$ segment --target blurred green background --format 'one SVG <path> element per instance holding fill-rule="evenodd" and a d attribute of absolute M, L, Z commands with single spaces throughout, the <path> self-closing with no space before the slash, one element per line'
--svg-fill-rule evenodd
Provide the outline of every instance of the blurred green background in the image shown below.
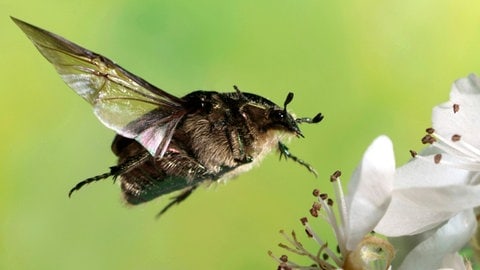
<path fill-rule="evenodd" d="M 277 232 L 281 229 L 303 231 L 298 218 L 306 215 L 312 202 L 311 189 L 318 187 L 331 192 L 328 176 L 337 169 L 343 170 L 343 179 L 346 183 L 368 144 L 379 134 L 388 134 L 394 142 L 398 165 L 409 159 L 408 149 L 420 149 L 419 139 L 430 124 L 431 107 L 446 100 L 453 80 L 480 70 L 480 3 L 476 1 L 350 1 L 346 3 L 318 0 L 234 1 L 32 1 L 2 0 L 0 4 L 0 125 L 0 269 L 276 269 L 276 263 L 266 254 L 269 249 L 277 255 L 285 253 L 275 245 L 283 240 Z M 318 179 L 291 161 L 278 161 L 278 154 L 271 154 L 260 166 L 228 183 L 201 189 L 180 206 L 175 207 L 158 221 L 153 217 L 168 201 L 168 196 L 138 207 L 125 207 L 121 201 L 119 187 L 108 181 L 92 184 L 68 200 L 67 192 L 78 181 L 106 171 L 116 161 L 109 147 L 114 134 L 97 121 L 88 105 L 62 82 L 54 70 L 10 19 L 9 14 L 59 34 L 92 50 L 108 56 L 129 70 L 173 94 L 181 96 L 197 89 L 232 91 L 233 84 L 282 104 L 288 91 L 294 91 L 295 97 L 289 108 L 300 116 L 312 116 L 320 111 L 326 119 L 318 125 L 303 125 L 304 139 L 295 139 L 289 145 L 292 152 L 314 165 L 320 174 Z M 323 235 L 331 240 L 330 230 L 322 226 Z"/>

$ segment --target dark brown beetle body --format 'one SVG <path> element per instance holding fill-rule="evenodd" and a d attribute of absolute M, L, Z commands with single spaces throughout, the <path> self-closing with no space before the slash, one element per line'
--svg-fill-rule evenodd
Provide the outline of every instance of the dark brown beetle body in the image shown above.
<path fill-rule="evenodd" d="M 294 118 L 286 109 L 287 104 L 291 102 L 293 94 L 289 93 L 282 107 L 258 95 L 242 92 L 235 86 L 235 92 L 227 93 L 220 93 L 213 91 L 195 91 L 181 98 L 172 95 L 160 89 L 122 68 L 104 56 L 94 53 L 59 36 L 14 18 L 11 19 L 25 32 L 39 50 L 54 66 L 65 82 L 77 93 L 93 106 L 95 114 L 103 124 L 117 133 L 112 145 L 112 150 L 118 157 L 118 165 L 111 167 L 109 172 L 85 180 L 79 183 L 70 191 L 69 195 L 86 184 L 110 177 L 120 180 L 125 200 L 130 204 L 137 204 L 149 201 L 159 196 L 176 191 L 183 191 L 159 213 L 164 212 L 171 206 L 184 200 L 201 183 L 227 179 L 249 169 L 273 149 L 278 148 L 282 156 L 293 159 L 315 174 L 311 166 L 292 155 L 281 141 L 283 137 L 294 136 L 303 137 L 297 123 L 318 123 L 323 117 L 320 113 L 313 118 Z"/>

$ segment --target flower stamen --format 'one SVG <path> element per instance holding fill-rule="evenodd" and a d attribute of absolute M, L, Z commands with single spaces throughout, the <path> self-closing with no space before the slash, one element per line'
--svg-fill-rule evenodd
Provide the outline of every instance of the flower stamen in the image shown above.
<path fill-rule="evenodd" d="M 453 112 L 456 113 L 460 110 L 459 109 L 460 105 L 458 104 L 453 104 Z"/>
<path fill-rule="evenodd" d="M 333 186 L 336 199 L 335 201 L 326 194 L 317 189 L 312 192 L 316 199 L 309 210 L 310 215 L 315 218 L 320 218 L 329 224 L 337 240 L 337 244 L 334 249 L 331 249 L 328 244 L 318 235 L 310 225 L 307 216 L 299 219 L 304 228 L 307 237 L 312 239 L 318 244 L 319 248 L 316 252 L 309 252 L 299 241 L 294 231 L 287 235 L 283 230 L 280 232 L 287 241 L 287 244 L 279 244 L 279 246 L 292 253 L 310 258 L 316 264 L 309 266 L 300 266 L 288 260 L 287 256 L 276 259 L 279 264 L 279 269 L 320 269 L 324 270 L 343 269 L 355 270 L 360 268 L 352 267 L 352 263 L 364 264 L 368 264 L 374 259 L 370 253 L 375 252 L 372 248 L 372 242 L 363 241 L 353 250 L 347 249 L 348 231 L 346 222 L 348 219 L 348 210 L 343 190 L 340 179 L 341 171 L 336 171 L 330 176 L 330 180 Z M 372 235 L 366 235 L 364 239 L 372 239 Z M 383 243 L 379 246 L 379 250 L 383 250 Z M 384 258 L 378 251 L 378 258 Z M 333 209 L 335 203 L 337 208 Z M 373 268 L 376 269 L 386 269 L 384 268 Z"/>
<path fill-rule="evenodd" d="M 422 143 L 426 144 L 430 144 L 443 152 L 447 155 L 454 157 L 455 162 L 450 159 L 444 159 L 442 154 L 438 154 L 434 155 L 434 161 L 437 165 L 439 163 L 461 169 L 473 171 L 480 171 L 480 149 L 462 140 L 462 136 L 458 134 L 454 134 L 448 139 L 439 134 L 432 128 L 426 129 L 427 134 L 422 139 Z M 417 155 L 415 151 L 410 151 L 413 157 L 418 158 L 424 158 L 425 156 Z"/>

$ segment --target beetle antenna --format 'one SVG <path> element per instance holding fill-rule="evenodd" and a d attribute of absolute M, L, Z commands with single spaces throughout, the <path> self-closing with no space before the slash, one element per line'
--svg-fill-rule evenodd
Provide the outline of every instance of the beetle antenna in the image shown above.
<path fill-rule="evenodd" d="M 320 122 L 325 117 L 320 113 L 319 113 L 314 117 L 313 118 L 305 117 L 295 119 L 296 122 L 299 123 L 309 123 L 311 124 Z"/>
<path fill-rule="evenodd" d="M 284 110 L 286 113 L 286 108 L 289 103 L 293 100 L 294 94 L 295 93 L 289 92 L 284 102 Z"/>

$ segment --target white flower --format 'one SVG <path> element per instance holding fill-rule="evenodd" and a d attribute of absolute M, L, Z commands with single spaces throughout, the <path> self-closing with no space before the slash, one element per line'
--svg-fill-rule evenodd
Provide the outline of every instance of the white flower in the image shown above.
<path fill-rule="evenodd" d="M 472 209 L 480 205 L 480 176 L 480 79 L 473 74 L 468 77 L 458 80 L 453 85 L 449 101 L 434 108 L 433 113 L 433 129 L 429 129 L 424 141 L 432 144 L 418 155 L 411 161 L 398 169 L 395 176 L 394 189 L 392 196 L 392 201 L 386 214 L 375 229 L 378 232 L 390 236 L 413 235 L 436 227 L 466 209 Z"/>
<path fill-rule="evenodd" d="M 477 223 L 473 210 L 480 205 L 480 79 L 474 75 L 455 81 L 450 94 L 450 101 L 437 106 L 433 110 L 432 122 L 433 128 L 427 130 L 427 134 L 422 141 L 431 145 L 425 149 L 407 164 L 397 169 L 392 196 L 392 200 L 386 213 L 375 229 L 375 231 L 390 237 L 396 237 L 403 236 L 402 239 L 423 239 L 423 242 L 410 242 L 403 250 L 408 252 L 405 256 L 399 255 L 395 260 L 406 265 L 403 269 L 433 269 L 433 267 L 442 267 L 442 262 L 450 258 L 469 241 L 476 229 Z M 410 238 L 406 235 L 417 235 Z M 423 266 L 418 268 L 418 262 Z"/>
<path fill-rule="evenodd" d="M 438 269 L 439 270 L 473 270 L 471 262 L 467 260 L 458 253 L 450 253 L 452 254 L 447 254 L 444 258 L 442 262 L 442 268 Z"/>
<path fill-rule="evenodd" d="M 283 244 L 279 245 L 292 252 L 310 257 L 316 265 L 303 267 L 288 260 L 287 256 L 283 256 L 279 259 L 280 269 L 388 269 L 394 254 L 394 250 L 386 240 L 370 234 L 387 209 L 393 187 L 395 164 L 392 144 L 389 138 L 385 136 L 381 136 L 374 140 L 365 153 L 361 162 L 351 179 L 349 185 L 349 194 L 344 196 L 339 177 L 341 173 L 337 172 L 332 175 L 331 180 L 334 186 L 338 216 L 335 215 L 333 207 L 334 201 L 315 189 L 314 194 L 318 199 L 311 208 L 310 213 L 315 217 L 321 217 L 329 223 L 336 237 L 338 245 L 338 251 L 332 250 L 313 229 L 306 218 L 301 219 L 308 236 L 314 239 L 319 245 L 319 252 L 310 252 L 304 248 L 293 232 L 291 237 L 282 232 L 293 248 Z"/>
<path fill-rule="evenodd" d="M 456 269 L 454 270 L 468 269 L 464 259 L 457 253 L 470 238 L 476 227 L 476 218 L 474 214 L 471 210 L 466 210 L 456 215 L 443 225 L 439 227 L 414 236 L 407 236 L 389 239 L 397 251 L 393 266 L 394 269 L 402 270 L 419 269 Z"/>

